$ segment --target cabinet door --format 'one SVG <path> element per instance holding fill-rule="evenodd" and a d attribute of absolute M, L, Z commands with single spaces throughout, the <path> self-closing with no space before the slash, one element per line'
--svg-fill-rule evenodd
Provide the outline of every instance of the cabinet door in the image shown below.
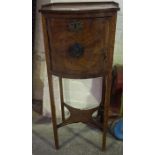
<path fill-rule="evenodd" d="M 58 18 L 48 18 L 48 30 L 50 47 L 51 69 L 53 74 L 64 77 L 69 78 L 82 78 L 95 77 L 102 76 L 107 70 L 108 47 L 109 25 L 109 18 L 83 18 L 79 19 L 73 18 L 64 19 Z"/>

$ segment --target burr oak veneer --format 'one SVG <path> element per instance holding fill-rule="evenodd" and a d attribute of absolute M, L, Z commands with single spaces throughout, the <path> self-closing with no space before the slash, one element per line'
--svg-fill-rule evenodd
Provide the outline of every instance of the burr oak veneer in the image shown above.
<path fill-rule="evenodd" d="M 48 76 L 49 88 L 51 103 L 51 107 L 53 127 L 55 143 L 56 148 L 59 149 L 58 136 L 58 128 L 68 124 L 80 122 L 87 123 L 97 124 L 92 117 L 92 114 L 99 108 L 97 107 L 86 110 L 77 109 L 68 105 L 69 104 L 64 103 L 63 94 L 62 78 L 79 79 L 83 79 L 99 77 L 103 77 L 103 85 L 105 91 L 102 96 L 102 100 L 101 103 L 104 103 L 103 115 L 104 120 L 102 128 L 103 136 L 102 148 L 105 149 L 106 143 L 106 132 L 108 124 L 108 116 L 110 96 L 111 81 L 111 77 L 113 58 L 114 43 L 115 37 L 115 32 L 117 12 L 119 8 L 118 4 L 114 2 L 87 2 L 79 3 L 58 3 L 43 5 L 40 11 L 42 14 L 42 20 L 43 28 L 46 59 Z M 53 84 L 51 79 L 51 75 L 55 75 L 59 77 L 60 87 L 61 108 L 62 112 L 62 123 L 57 125 L 55 106 L 53 94 Z M 70 113 L 70 117 L 66 119 L 64 111 L 64 106 L 68 109 Z"/>

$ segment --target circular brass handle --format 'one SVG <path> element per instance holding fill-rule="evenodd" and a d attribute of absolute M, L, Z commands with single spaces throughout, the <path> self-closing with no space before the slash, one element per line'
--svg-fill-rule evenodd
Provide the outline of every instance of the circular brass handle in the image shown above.
<path fill-rule="evenodd" d="M 69 53 L 71 57 L 78 58 L 82 56 L 84 52 L 84 48 L 81 44 L 77 43 L 76 43 L 69 48 Z"/>

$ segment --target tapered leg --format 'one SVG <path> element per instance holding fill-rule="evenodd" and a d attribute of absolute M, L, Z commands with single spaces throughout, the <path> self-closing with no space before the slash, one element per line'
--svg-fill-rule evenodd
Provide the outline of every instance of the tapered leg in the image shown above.
<path fill-rule="evenodd" d="M 54 100 L 53 89 L 53 85 L 52 78 L 48 77 L 49 87 L 50 94 L 50 98 L 51 102 L 50 101 L 51 105 L 51 110 L 52 116 L 53 130 L 54 134 L 55 146 L 57 150 L 59 147 L 58 137 L 58 133 L 57 129 L 58 131 L 57 125 L 56 116 L 56 112 Z"/>
<path fill-rule="evenodd" d="M 62 77 L 59 77 L 60 90 L 60 94 L 61 106 L 62 120 L 63 123 L 65 120 L 65 116 L 64 107 L 64 103 L 63 92 L 63 88 Z"/>
<path fill-rule="evenodd" d="M 103 108 L 105 109 L 103 109 L 104 111 L 103 116 L 104 114 L 103 119 L 103 139 L 102 146 L 102 150 L 105 150 L 106 148 L 106 137 L 108 125 L 109 110 L 110 99 L 111 85 L 111 74 L 110 74 L 106 76 L 105 79 L 105 98 Z"/>
<path fill-rule="evenodd" d="M 46 26 L 46 20 L 44 16 L 42 14 L 42 21 L 43 31 L 44 37 L 45 53 L 46 57 L 47 71 L 48 79 L 49 89 L 50 99 L 51 113 L 52 117 L 53 129 L 54 134 L 55 146 L 57 150 L 59 148 L 58 137 L 57 125 L 56 116 L 56 112 L 54 100 L 53 87 L 52 75 L 50 65 L 51 67 L 49 52 L 49 47 L 48 49 L 49 45 L 48 41 L 47 37 L 48 38 Z"/>

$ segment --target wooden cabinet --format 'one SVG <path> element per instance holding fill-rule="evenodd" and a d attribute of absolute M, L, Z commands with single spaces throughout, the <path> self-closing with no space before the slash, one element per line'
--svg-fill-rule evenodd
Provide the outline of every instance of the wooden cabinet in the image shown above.
<path fill-rule="evenodd" d="M 92 117 L 92 113 L 99 108 L 96 107 L 90 110 L 83 110 L 77 109 L 66 104 L 63 99 L 62 78 L 71 78 L 78 79 L 100 77 L 104 77 L 103 84 L 105 87 L 105 96 L 102 97 L 102 102 L 104 98 L 104 120 L 102 130 L 103 128 L 103 149 L 105 148 L 106 140 L 106 133 L 108 118 L 108 113 L 110 93 L 111 81 L 111 75 L 113 59 L 114 42 L 115 38 L 115 32 L 117 12 L 119 8 L 118 4 L 114 2 L 85 2 L 81 3 L 58 3 L 43 5 L 41 9 L 43 26 L 47 67 L 49 82 L 49 86 L 51 102 L 52 117 L 54 133 L 56 148 L 58 148 L 58 138 L 57 129 L 62 126 L 72 123 L 82 122 L 84 123 L 88 122 L 91 123 L 96 124 Z M 53 96 L 51 74 L 58 76 L 60 81 L 61 106 L 62 110 L 62 124 L 56 124 L 55 107 Z M 68 108 L 70 112 L 70 116 L 66 121 L 64 114 L 64 107 Z"/>
<path fill-rule="evenodd" d="M 53 74 L 69 78 L 74 78 L 95 77 L 102 76 L 104 71 L 108 67 L 105 67 L 105 58 L 106 58 L 108 43 L 107 45 L 108 35 L 108 30 L 107 32 L 108 24 L 108 19 L 104 18 L 81 19 L 76 18 L 74 19 L 49 19 L 48 24 L 48 29 L 52 52 L 50 52 L 51 58 L 51 66 L 52 72 Z"/>

